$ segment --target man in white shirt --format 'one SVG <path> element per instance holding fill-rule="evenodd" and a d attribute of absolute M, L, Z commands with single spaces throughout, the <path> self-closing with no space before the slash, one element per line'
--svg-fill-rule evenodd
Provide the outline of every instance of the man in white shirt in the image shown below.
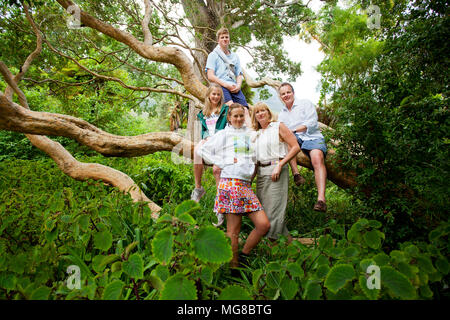
<path fill-rule="evenodd" d="M 327 152 L 326 144 L 323 136 L 320 131 L 318 124 L 318 116 L 314 105 L 308 100 L 300 100 L 295 97 L 292 85 L 288 83 L 282 83 L 278 89 L 280 100 L 286 105 L 282 109 L 279 115 L 279 121 L 283 122 L 295 135 L 302 151 L 310 158 L 314 171 L 316 184 L 318 192 L 317 202 L 314 207 L 314 210 L 319 211 L 326 212 L 327 209 L 325 197 L 325 190 L 327 173 L 324 160 Z M 290 163 L 296 184 L 302 178 L 299 174 L 296 157 Z"/>

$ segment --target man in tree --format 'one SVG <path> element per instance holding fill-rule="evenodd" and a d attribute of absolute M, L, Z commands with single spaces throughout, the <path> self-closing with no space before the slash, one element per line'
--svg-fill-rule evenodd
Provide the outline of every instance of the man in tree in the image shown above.
<path fill-rule="evenodd" d="M 246 107 L 245 116 L 246 124 L 249 128 L 251 125 L 248 109 L 248 104 L 244 95 L 241 89 L 243 78 L 243 74 L 240 63 L 240 59 L 236 53 L 230 51 L 228 47 L 230 42 L 230 36 L 227 28 L 221 27 L 216 34 L 218 44 L 216 47 L 208 56 L 205 69 L 209 81 L 219 84 L 222 88 L 224 96 L 224 103 L 230 106 L 233 103 L 238 103 Z"/>
<path fill-rule="evenodd" d="M 314 207 L 316 211 L 326 212 L 325 190 L 327 173 L 324 160 L 327 152 L 326 144 L 323 136 L 320 131 L 318 124 L 318 116 L 314 105 L 308 100 L 301 100 L 296 98 L 294 94 L 294 89 L 290 83 L 282 83 L 278 90 L 280 98 L 285 106 L 281 111 L 279 115 L 279 121 L 283 122 L 295 135 L 302 151 L 310 158 L 314 171 L 316 184 L 318 191 L 318 200 Z M 298 186 L 303 178 L 301 177 L 298 170 L 296 157 L 289 162 L 294 176 L 294 180 Z"/>

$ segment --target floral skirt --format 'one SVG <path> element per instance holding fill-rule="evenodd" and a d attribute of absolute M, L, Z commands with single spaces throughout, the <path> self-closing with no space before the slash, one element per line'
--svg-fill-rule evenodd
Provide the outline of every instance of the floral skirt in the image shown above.
<path fill-rule="evenodd" d="M 228 213 L 239 214 L 244 214 L 253 212 L 263 210 L 260 202 L 251 187 L 251 183 L 250 182 L 238 179 L 226 178 L 221 178 L 219 184 L 215 201 L 214 212 L 224 214 Z"/>

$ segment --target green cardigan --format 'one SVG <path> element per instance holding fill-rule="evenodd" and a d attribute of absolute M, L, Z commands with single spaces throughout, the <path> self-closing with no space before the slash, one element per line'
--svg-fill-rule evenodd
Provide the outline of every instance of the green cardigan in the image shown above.
<path fill-rule="evenodd" d="M 228 105 L 224 104 L 221 109 L 219 115 L 218 121 L 217 121 L 215 129 L 216 129 L 216 132 L 221 130 L 224 129 L 227 123 L 227 119 Z M 202 129 L 201 132 L 201 138 L 202 140 L 209 136 L 209 131 L 202 111 L 201 111 L 197 114 L 197 118 L 200 120 Z"/>

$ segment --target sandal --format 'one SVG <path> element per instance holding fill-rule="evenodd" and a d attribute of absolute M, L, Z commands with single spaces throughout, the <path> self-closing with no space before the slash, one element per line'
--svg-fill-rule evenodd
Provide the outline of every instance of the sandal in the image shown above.
<path fill-rule="evenodd" d="M 319 200 L 314 206 L 313 210 L 322 212 L 326 212 L 327 210 L 327 206 L 325 202 L 321 200 Z"/>

